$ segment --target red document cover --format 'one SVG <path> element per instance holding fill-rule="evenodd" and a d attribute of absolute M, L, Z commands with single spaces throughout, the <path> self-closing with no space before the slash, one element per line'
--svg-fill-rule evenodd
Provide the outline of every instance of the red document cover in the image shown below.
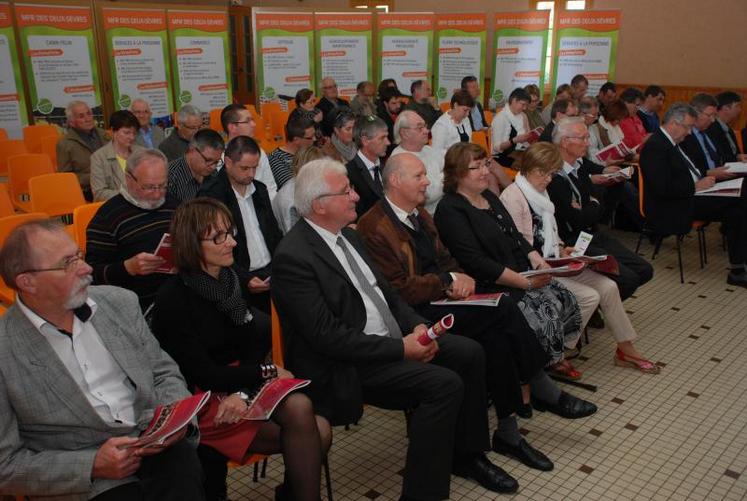
<path fill-rule="evenodd" d="M 310 384 L 310 380 L 290 378 L 276 378 L 264 383 L 248 403 L 248 407 L 241 418 L 248 420 L 268 420 L 280 401 L 293 391 L 306 386 Z"/>
<path fill-rule="evenodd" d="M 539 269 L 526 271 L 519 274 L 523 276 L 530 277 L 540 275 L 549 274 L 556 277 L 571 277 L 580 274 L 586 266 L 584 262 L 577 260 L 572 260 L 566 264 L 558 266 L 555 266 L 549 269 Z M 548 260 L 548 264 L 559 264 L 557 263 L 551 263 Z"/>
<path fill-rule="evenodd" d="M 547 258 L 546 262 L 553 266 L 560 266 L 575 262 L 585 263 L 592 270 L 603 274 L 616 276 L 619 275 L 619 264 L 614 256 L 608 255 L 602 255 L 598 256 L 583 256 L 560 258 Z"/>
<path fill-rule="evenodd" d="M 171 235 L 165 232 L 154 253 L 154 255 L 158 256 L 164 259 L 164 263 L 155 270 L 158 273 L 174 273 L 175 269 L 173 255 L 173 251 L 171 241 Z"/>
<path fill-rule="evenodd" d="M 596 155 L 597 159 L 602 163 L 603 163 L 609 160 L 623 160 L 629 156 L 632 152 L 625 144 L 621 143 L 616 143 L 608 146 L 599 151 Z"/>
<path fill-rule="evenodd" d="M 162 444 L 167 438 L 183 429 L 201 409 L 210 397 L 211 393 L 209 392 L 199 393 L 187 398 L 165 405 L 158 406 L 155 410 L 153 418 L 146 429 L 141 434 L 138 440 L 127 448 Z"/>
<path fill-rule="evenodd" d="M 533 143 L 539 140 L 540 137 L 543 131 L 544 131 L 544 127 L 538 127 L 528 132 L 530 135 L 528 142 Z"/>
<path fill-rule="evenodd" d="M 503 293 L 486 293 L 484 294 L 473 294 L 463 299 L 444 299 L 430 302 L 431 305 L 468 306 L 497 306 Z"/>

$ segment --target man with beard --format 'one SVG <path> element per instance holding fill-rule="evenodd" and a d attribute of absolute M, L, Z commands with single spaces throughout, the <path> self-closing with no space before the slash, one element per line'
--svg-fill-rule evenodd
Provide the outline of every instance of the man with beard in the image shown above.
<path fill-rule="evenodd" d="M 119 194 L 111 198 L 99 209 L 87 228 L 86 260 L 93 268 L 93 278 L 96 285 L 110 284 L 130 289 L 138 295 L 143 312 L 151 305 L 158 289 L 168 275 L 156 271 L 165 263 L 162 258 L 154 254 L 164 233 L 168 232 L 171 219 L 177 204 L 166 194 L 168 185 L 167 159 L 160 150 L 151 149 L 135 152 L 128 158 L 125 171 L 125 183 L 121 186 Z"/>
<path fill-rule="evenodd" d="M 59 222 L 42 219 L 21 225 L 8 236 L 0 253 L 0 275 L 17 293 L 17 301 L 0 320 L 0 458 L 0 493 L 70 500 L 203 500 L 200 465 L 195 451 L 197 435 L 184 429 L 157 446 L 135 447 L 138 435 L 147 427 L 156 405 L 170 403 L 190 395 L 174 361 L 162 351 L 148 329 L 133 293 L 112 286 L 90 287 L 92 268 L 82 260 L 82 254 Z"/>

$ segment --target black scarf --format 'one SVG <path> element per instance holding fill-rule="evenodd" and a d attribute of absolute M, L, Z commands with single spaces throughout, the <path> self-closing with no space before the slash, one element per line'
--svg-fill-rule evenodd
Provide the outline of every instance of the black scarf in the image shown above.
<path fill-rule="evenodd" d="M 252 316 L 245 301 L 242 296 L 238 277 L 234 270 L 224 266 L 220 271 L 218 279 L 202 271 L 195 273 L 182 273 L 181 277 L 186 285 L 201 297 L 216 304 L 217 309 L 226 314 L 235 325 L 242 325 L 252 320 Z"/>

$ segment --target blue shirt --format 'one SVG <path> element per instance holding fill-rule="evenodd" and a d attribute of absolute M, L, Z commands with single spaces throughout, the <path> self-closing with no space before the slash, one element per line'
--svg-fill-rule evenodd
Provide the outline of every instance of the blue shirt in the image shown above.
<path fill-rule="evenodd" d="M 709 153 L 709 146 L 713 152 L 717 151 L 715 147 L 708 136 L 703 132 L 696 128 L 693 128 L 693 133 L 697 139 L 700 145 L 701 149 L 704 154 L 709 169 L 712 169 L 716 167 L 715 161 L 714 160 Z M 707 141 L 708 145 L 707 147 L 705 141 Z"/>

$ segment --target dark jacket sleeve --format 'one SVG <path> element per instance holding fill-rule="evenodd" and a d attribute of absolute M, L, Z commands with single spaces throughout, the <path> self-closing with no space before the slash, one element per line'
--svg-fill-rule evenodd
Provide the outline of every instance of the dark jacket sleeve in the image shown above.
<path fill-rule="evenodd" d="M 684 158 L 679 159 L 674 155 L 680 155 L 667 139 L 658 132 L 643 146 L 640 156 L 640 167 L 644 177 L 645 196 L 651 195 L 661 199 L 678 199 L 689 198 L 694 195 L 694 184 L 690 175 L 674 175 L 673 169 L 684 166 L 680 162 L 685 162 Z"/>
<path fill-rule="evenodd" d="M 598 203 L 590 200 L 583 204 L 581 209 L 577 209 L 572 206 L 573 196 L 572 188 L 568 185 L 569 181 L 561 176 L 556 175 L 548 186 L 547 191 L 555 207 L 555 212 L 561 234 L 575 234 L 588 228 L 600 220 L 602 213 L 602 206 Z"/>

